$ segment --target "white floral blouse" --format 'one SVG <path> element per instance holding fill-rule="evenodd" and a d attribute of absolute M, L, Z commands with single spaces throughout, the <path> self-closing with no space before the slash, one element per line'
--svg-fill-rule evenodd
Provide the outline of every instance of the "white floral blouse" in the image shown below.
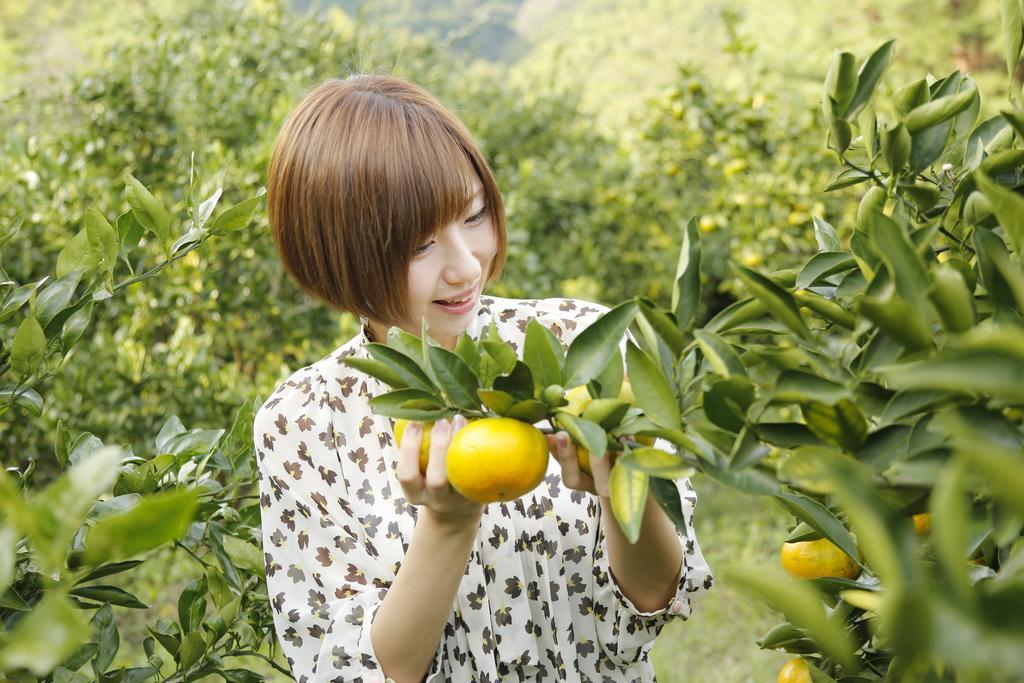
<path fill-rule="evenodd" d="M 386 681 L 369 638 L 371 621 L 398 572 L 414 530 L 418 508 L 406 502 L 394 473 L 397 454 L 391 419 L 371 413 L 367 399 L 390 390 L 385 384 L 341 363 L 349 355 L 365 355 L 366 329 L 322 360 L 296 371 L 276 389 L 255 416 L 254 435 L 258 464 L 267 583 L 277 632 L 297 681 Z M 676 482 L 689 532 L 678 539 L 684 552 L 676 596 L 655 612 L 640 612 L 620 590 L 610 571 L 599 500 L 588 493 L 572 491 L 562 484 L 558 462 L 552 457 L 546 478 L 534 491 L 512 502 L 487 504 L 457 596 L 426 680 L 430 682 L 565 681 L 654 681 L 648 654 L 658 633 L 669 620 L 688 618 L 694 596 L 710 588 L 713 580 L 691 525 L 696 495 L 688 479 Z M 527 323 L 536 317 L 566 345 L 608 308 L 572 299 L 518 300 L 483 296 L 469 332 L 476 339 L 493 318 L 502 337 L 521 349 Z"/>

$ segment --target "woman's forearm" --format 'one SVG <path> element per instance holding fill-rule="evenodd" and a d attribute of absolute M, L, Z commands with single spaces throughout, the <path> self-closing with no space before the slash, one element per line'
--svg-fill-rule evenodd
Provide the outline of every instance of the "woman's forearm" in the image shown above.
<path fill-rule="evenodd" d="M 676 592 L 677 582 L 682 561 L 682 552 L 674 525 L 650 494 L 645 505 L 640 535 L 636 544 L 629 544 L 613 514 L 610 500 L 601 496 L 602 523 L 608 548 L 610 568 L 618 585 L 627 598 L 641 611 L 655 611 L 664 607 Z"/>
<path fill-rule="evenodd" d="M 424 679 L 440 642 L 471 552 L 474 547 L 479 525 L 479 515 L 455 522 L 438 519 L 429 508 L 420 508 L 414 532 L 399 571 L 376 614 L 371 626 L 371 639 L 374 651 L 385 675 L 399 683 L 418 682 Z"/>

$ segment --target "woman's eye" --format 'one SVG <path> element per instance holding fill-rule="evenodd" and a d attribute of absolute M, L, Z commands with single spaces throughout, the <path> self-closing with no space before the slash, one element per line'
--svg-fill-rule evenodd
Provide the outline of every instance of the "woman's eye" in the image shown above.
<path fill-rule="evenodd" d="M 426 253 L 434 243 L 433 241 L 428 243 L 421 246 L 416 249 L 415 254 L 420 255 Z"/>
<path fill-rule="evenodd" d="M 486 211 L 486 205 L 476 214 L 468 219 L 467 218 L 467 223 L 472 224 L 478 223 L 484 218 Z"/>

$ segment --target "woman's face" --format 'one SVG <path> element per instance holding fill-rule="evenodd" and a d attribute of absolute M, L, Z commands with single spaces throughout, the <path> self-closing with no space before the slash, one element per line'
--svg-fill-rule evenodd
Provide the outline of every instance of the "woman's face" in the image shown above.
<path fill-rule="evenodd" d="M 453 349 L 459 336 L 467 329 L 477 311 L 481 290 L 497 251 L 497 239 L 479 178 L 475 176 L 474 193 L 468 212 L 461 221 L 454 222 L 435 233 L 429 241 L 419 247 L 409 266 L 408 273 L 409 319 L 401 322 L 400 327 L 416 335 L 422 332 L 422 319 L 426 318 L 430 336 L 446 348 Z M 382 341 L 386 339 L 386 327 L 371 321 L 370 328 L 375 340 Z M 449 301 L 458 300 L 458 305 L 440 303 L 445 300 Z"/>

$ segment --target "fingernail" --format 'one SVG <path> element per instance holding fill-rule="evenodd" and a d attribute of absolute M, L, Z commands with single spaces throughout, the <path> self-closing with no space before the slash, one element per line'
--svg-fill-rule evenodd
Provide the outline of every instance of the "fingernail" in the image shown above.
<path fill-rule="evenodd" d="M 444 432 L 449 428 L 449 424 L 447 420 L 438 420 L 435 424 L 434 429 L 440 432 Z"/>
<path fill-rule="evenodd" d="M 414 421 L 407 424 L 404 432 L 414 434 L 419 433 L 422 429 L 422 424 Z"/>
<path fill-rule="evenodd" d="M 454 417 L 453 422 L 453 427 L 456 429 L 460 429 L 465 426 L 467 422 L 465 417 L 460 414 Z"/>
<path fill-rule="evenodd" d="M 569 443 L 569 435 L 565 432 L 558 432 L 557 437 L 558 445 L 563 448 L 567 447 Z"/>

